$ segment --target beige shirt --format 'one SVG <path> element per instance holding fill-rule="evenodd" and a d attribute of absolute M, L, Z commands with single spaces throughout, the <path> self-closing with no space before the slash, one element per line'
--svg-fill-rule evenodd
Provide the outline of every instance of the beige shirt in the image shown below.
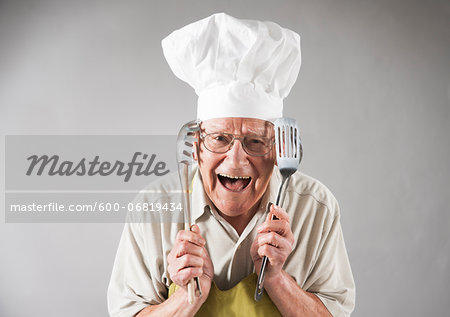
<path fill-rule="evenodd" d="M 341 229 L 339 208 L 336 200 L 329 190 L 319 182 L 297 171 L 291 178 L 283 207 L 289 215 L 291 226 L 295 239 L 294 247 L 284 266 L 284 270 L 291 275 L 304 290 L 314 293 L 318 296 L 333 316 L 349 316 L 353 310 L 355 301 L 355 288 Z M 171 283 L 167 270 L 167 256 L 172 248 L 177 232 L 184 228 L 184 224 L 175 222 L 177 215 L 169 211 L 162 215 L 156 216 L 150 212 L 132 216 L 125 225 L 117 253 L 108 291 L 108 308 L 111 316 L 133 316 L 146 306 L 163 302 L 168 297 L 168 288 Z M 256 227 L 264 221 L 268 204 L 275 201 L 278 187 L 282 178 L 275 167 L 268 189 L 264 195 L 259 209 L 240 236 L 232 226 L 219 215 L 204 192 L 200 176 L 196 172 L 193 181 L 191 221 L 199 226 L 214 267 L 214 281 L 221 290 L 229 289 L 255 270 L 250 255 L 250 247 L 256 235 Z M 178 203 L 181 198 L 178 175 L 171 175 L 150 186 L 136 198 L 135 203 L 141 202 Z"/>

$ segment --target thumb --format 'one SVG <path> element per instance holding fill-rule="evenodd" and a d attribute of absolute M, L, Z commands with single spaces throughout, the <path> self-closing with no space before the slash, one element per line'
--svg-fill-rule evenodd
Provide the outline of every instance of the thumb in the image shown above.
<path fill-rule="evenodd" d="M 191 226 L 191 231 L 195 232 L 196 233 L 200 234 L 200 227 L 199 229 L 198 225 L 194 224 L 192 225 Z"/>

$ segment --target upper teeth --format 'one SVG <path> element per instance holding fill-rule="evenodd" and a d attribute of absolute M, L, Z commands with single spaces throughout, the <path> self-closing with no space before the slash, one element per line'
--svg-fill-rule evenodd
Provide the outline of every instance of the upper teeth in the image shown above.
<path fill-rule="evenodd" d="M 219 175 L 225 177 L 233 179 L 248 179 L 251 177 L 247 176 L 236 176 L 225 174 L 220 173 Z"/>

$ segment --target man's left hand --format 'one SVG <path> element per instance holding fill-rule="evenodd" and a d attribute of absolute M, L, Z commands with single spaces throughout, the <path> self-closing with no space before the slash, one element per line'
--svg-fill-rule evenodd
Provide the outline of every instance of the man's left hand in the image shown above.
<path fill-rule="evenodd" d="M 251 247 L 250 252 L 257 274 L 259 274 L 263 256 L 267 256 L 269 261 L 268 265 L 266 267 L 265 279 L 267 280 L 275 277 L 281 272 L 285 262 L 292 250 L 294 241 L 294 237 L 290 227 L 288 214 L 279 206 L 272 205 L 264 223 L 260 224 L 257 229 L 258 233 Z M 275 215 L 277 219 L 272 220 L 272 215 Z"/>

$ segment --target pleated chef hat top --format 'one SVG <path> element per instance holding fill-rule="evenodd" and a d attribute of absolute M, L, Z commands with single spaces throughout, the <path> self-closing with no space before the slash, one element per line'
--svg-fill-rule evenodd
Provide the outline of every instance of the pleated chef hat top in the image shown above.
<path fill-rule="evenodd" d="M 176 76 L 194 88 L 198 96 L 197 118 L 203 120 L 226 117 L 239 117 L 271 120 L 282 117 L 283 105 L 283 100 L 289 93 L 297 78 L 301 63 L 300 42 L 300 37 L 296 32 L 280 27 L 277 23 L 251 20 L 240 20 L 223 13 L 219 13 L 193 23 L 173 32 L 162 41 L 163 52 L 169 65 Z"/>

